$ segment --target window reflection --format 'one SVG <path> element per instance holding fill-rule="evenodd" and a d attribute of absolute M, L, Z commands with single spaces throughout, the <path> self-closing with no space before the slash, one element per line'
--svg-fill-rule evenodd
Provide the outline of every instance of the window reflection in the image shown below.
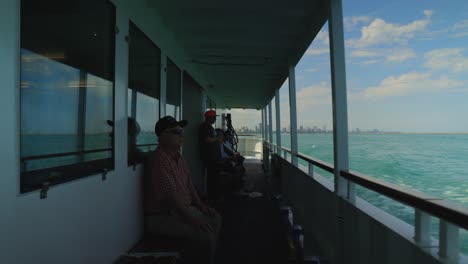
<path fill-rule="evenodd" d="M 21 98 L 20 119 L 21 193 L 37 189 L 45 182 L 51 185 L 68 181 L 107 170 L 113 169 L 113 143 L 109 134 L 111 130 L 106 121 L 113 119 L 114 42 L 115 7 L 108 1 L 71 0 L 64 3 L 52 0 L 46 0 L 39 2 L 31 0 L 21 0 L 21 71 L 20 94 Z M 89 23 L 83 25 L 83 19 Z"/>
<path fill-rule="evenodd" d="M 141 131 L 135 138 L 138 152 L 146 152 L 156 149 L 157 138 L 154 132 L 154 127 L 156 122 L 159 118 L 159 112 L 161 57 L 161 51 L 134 23 L 130 23 L 130 33 L 129 68 L 128 110 L 128 116 L 134 119 L 140 127 Z M 140 160 L 133 155 L 129 155 L 128 163 L 133 164 Z M 129 145 L 136 144 L 133 142 L 129 142 Z"/>

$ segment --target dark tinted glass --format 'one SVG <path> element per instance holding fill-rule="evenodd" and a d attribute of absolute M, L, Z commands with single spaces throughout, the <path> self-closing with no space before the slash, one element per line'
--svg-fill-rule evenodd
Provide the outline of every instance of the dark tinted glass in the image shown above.
<path fill-rule="evenodd" d="M 106 1 L 64 1 L 46 0 L 42 1 L 22 0 L 21 7 L 21 191 L 25 192 L 39 188 L 44 183 L 55 184 L 90 175 L 101 171 L 113 169 L 113 143 L 110 134 L 113 130 L 105 121 L 113 119 L 114 57 L 114 41 L 115 7 Z"/>
<path fill-rule="evenodd" d="M 154 130 L 154 126 L 159 117 L 160 80 L 161 62 L 161 51 L 134 23 L 130 23 L 129 72 L 128 111 L 129 116 L 136 121 L 136 125 L 140 128 L 137 134 L 133 133 L 131 127 L 129 127 L 129 164 L 136 162 L 142 157 L 142 153 L 155 149 L 157 143 L 157 139 Z"/>

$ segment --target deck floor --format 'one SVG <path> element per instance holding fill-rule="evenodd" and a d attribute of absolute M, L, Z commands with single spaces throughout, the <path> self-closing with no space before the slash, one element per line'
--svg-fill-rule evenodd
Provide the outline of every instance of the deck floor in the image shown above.
<path fill-rule="evenodd" d="M 274 199 L 270 199 L 267 192 L 265 177 L 261 168 L 261 164 L 257 162 L 251 163 L 245 163 L 246 171 L 246 181 L 245 186 L 250 190 L 264 193 L 264 196 L 253 198 L 241 197 L 234 195 L 227 197 L 220 210 L 223 217 L 223 223 L 218 243 L 217 252 L 215 259 L 215 263 L 223 264 L 238 263 L 242 263 L 246 264 L 251 263 L 288 263 L 289 257 L 289 249 L 286 234 L 286 228 L 282 222 L 279 209 Z"/>

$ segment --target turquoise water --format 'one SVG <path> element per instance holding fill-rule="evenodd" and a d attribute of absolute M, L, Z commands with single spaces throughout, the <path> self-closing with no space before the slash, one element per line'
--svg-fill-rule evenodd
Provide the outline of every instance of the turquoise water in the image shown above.
<path fill-rule="evenodd" d="M 349 155 L 350 169 L 392 183 L 439 197 L 468 206 L 468 135 L 462 134 L 349 134 Z M 298 134 L 299 152 L 333 164 L 333 139 L 332 134 Z M 358 196 L 393 215 L 412 225 L 414 224 L 414 209 L 370 191 L 357 187 Z M 467 230 L 461 230 L 460 243 L 462 252 L 468 255 L 468 234 Z M 438 219 L 433 219 L 432 233 L 437 239 L 438 229 Z M 282 145 L 290 146 L 290 134 L 282 134 Z M 317 169 L 318 173 L 330 180 L 333 181 L 333 175 Z"/>

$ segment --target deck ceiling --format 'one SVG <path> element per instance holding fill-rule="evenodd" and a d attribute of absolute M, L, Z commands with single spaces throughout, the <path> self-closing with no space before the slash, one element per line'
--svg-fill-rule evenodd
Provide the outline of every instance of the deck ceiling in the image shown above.
<path fill-rule="evenodd" d="M 148 0 L 148 5 L 156 10 L 161 16 L 164 24 L 170 29 L 189 57 L 188 61 L 195 69 L 205 83 L 201 83 L 208 95 L 216 101 L 218 107 L 235 108 L 262 108 L 274 96 L 275 90 L 279 88 L 287 78 L 288 72 L 288 65 L 296 65 L 327 19 L 329 0 L 291 0 L 287 1 L 265 0 L 248 1 L 244 0 L 233 1 L 211 0 L 204 1 L 182 0 L 162 1 Z"/>

